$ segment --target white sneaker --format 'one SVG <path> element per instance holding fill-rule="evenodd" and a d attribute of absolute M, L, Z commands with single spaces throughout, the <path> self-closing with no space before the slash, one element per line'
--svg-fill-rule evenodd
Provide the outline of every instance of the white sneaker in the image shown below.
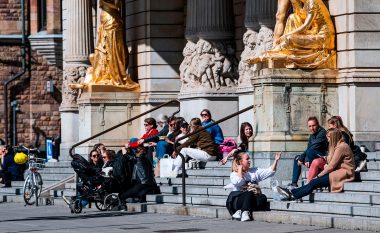
<path fill-rule="evenodd" d="M 172 171 L 169 175 L 168 177 L 172 178 L 176 178 L 178 174 L 178 171 Z"/>
<path fill-rule="evenodd" d="M 237 210 L 232 216 L 232 218 L 237 219 L 241 219 L 242 213 L 242 211 L 241 210 Z"/>
<path fill-rule="evenodd" d="M 241 215 L 241 221 L 243 222 L 247 221 L 251 221 L 250 215 L 249 211 L 244 211 Z"/>
<path fill-rule="evenodd" d="M 366 170 L 366 166 L 367 162 L 366 160 L 362 160 L 359 165 L 355 170 L 355 172 L 365 171 Z"/>

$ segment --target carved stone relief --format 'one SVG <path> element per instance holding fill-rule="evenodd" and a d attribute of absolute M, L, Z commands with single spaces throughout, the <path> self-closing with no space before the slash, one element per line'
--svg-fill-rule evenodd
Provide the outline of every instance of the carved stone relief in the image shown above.
<path fill-rule="evenodd" d="M 208 41 L 201 39 L 196 44 L 189 40 L 183 51 L 184 59 L 180 66 L 180 75 L 182 83 L 181 91 L 197 89 L 216 90 L 234 87 L 237 85 L 237 76 L 238 78 L 237 67 L 238 63 L 235 54 L 235 50 L 232 41 Z"/>
<path fill-rule="evenodd" d="M 248 59 L 264 52 L 271 49 L 273 45 L 273 30 L 267 27 L 262 26 L 258 32 L 248 29 L 246 33 L 243 36 L 244 49 L 241 55 L 241 59 L 239 63 L 239 86 L 243 87 L 244 86 L 251 86 L 250 78 L 254 76 L 254 72 L 259 69 L 260 64 L 248 64 L 247 61 Z"/>
<path fill-rule="evenodd" d="M 77 103 L 76 103 L 79 93 L 80 95 L 79 90 L 70 88 L 68 84 L 76 84 L 81 83 L 84 78 L 85 78 L 87 66 L 69 66 L 64 69 L 63 81 L 62 90 L 63 90 L 62 97 L 62 107 L 75 107 Z"/>

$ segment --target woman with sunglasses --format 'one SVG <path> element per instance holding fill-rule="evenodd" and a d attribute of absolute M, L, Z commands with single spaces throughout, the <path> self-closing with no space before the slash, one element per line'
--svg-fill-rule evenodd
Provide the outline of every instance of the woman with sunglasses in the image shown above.
<path fill-rule="evenodd" d="M 213 136 L 215 144 L 218 146 L 223 143 L 224 139 L 223 133 L 222 130 L 219 125 L 215 125 L 211 127 L 206 129 L 209 133 Z M 208 126 L 214 122 L 214 120 L 212 120 L 212 118 L 210 110 L 206 109 L 203 109 L 201 112 L 202 127 Z"/>
<path fill-rule="evenodd" d="M 144 121 L 145 132 L 139 140 L 135 142 L 131 142 L 125 145 L 126 148 L 129 148 L 134 149 L 145 143 L 151 142 L 149 141 L 152 140 L 152 137 L 157 135 L 158 133 L 156 120 L 153 118 L 146 118 Z M 151 163 L 153 164 L 153 152 L 152 148 L 147 147 L 147 156 Z"/>
<path fill-rule="evenodd" d="M 102 159 L 102 157 L 98 151 L 94 149 L 95 150 L 93 150 L 89 153 L 88 160 L 90 164 L 93 168 L 102 168 L 102 167 L 104 163 Z"/>

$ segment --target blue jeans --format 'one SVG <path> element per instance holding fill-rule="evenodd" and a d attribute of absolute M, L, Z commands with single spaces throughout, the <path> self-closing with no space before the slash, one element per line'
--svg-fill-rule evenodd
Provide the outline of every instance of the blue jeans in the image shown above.
<path fill-rule="evenodd" d="M 325 174 L 327 175 L 310 180 L 312 181 L 306 185 L 299 188 L 294 189 L 290 190 L 290 191 L 296 199 L 298 199 L 308 195 L 313 192 L 313 190 L 317 188 L 328 187 L 330 186 L 329 179 L 329 174 Z"/>
<path fill-rule="evenodd" d="M 156 149 L 156 157 L 158 160 L 162 158 L 163 158 L 164 155 L 167 154 L 171 155 L 173 152 L 173 145 L 165 141 L 161 140 L 157 142 Z"/>
<path fill-rule="evenodd" d="M 293 168 L 292 183 L 294 185 L 296 185 L 298 182 L 299 177 L 301 173 L 301 166 L 297 164 L 300 157 L 300 155 L 297 155 L 294 160 Z M 314 159 L 317 158 L 318 158 L 323 155 L 321 152 L 311 149 L 305 151 L 306 156 L 305 157 L 305 161 L 302 162 L 310 162 L 310 165 Z"/>

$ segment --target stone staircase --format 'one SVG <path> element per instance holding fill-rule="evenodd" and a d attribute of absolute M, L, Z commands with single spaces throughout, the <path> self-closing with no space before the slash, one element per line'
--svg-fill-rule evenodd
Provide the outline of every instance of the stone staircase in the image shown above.
<path fill-rule="evenodd" d="M 345 229 L 355 229 L 375 231 L 380 231 L 380 161 L 380 152 L 368 152 L 368 172 L 363 172 L 360 174 L 362 182 L 353 182 L 345 184 L 345 192 L 341 193 L 317 192 L 303 198 L 303 202 L 281 202 L 272 200 L 272 191 L 268 188 L 263 188 L 263 193 L 269 198 L 271 211 L 261 212 L 254 212 L 254 219 L 269 222 L 324 226 L 325 227 L 333 227 Z M 142 209 L 149 212 L 162 213 L 171 213 L 222 218 L 231 218 L 225 207 L 225 202 L 230 190 L 224 190 L 223 186 L 229 183 L 230 165 L 219 167 L 216 162 L 208 162 L 205 169 L 195 170 L 186 170 L 189 176 L 186 180 L 186 207 L 182 207 L 182 190 L 180 178 L 156 178 L 157 182 L 160 186 L 162 194 L 158 195 L 147 195 L 147 204 L 143 207 L 129 204 L 130 208 L 139 210 Z"/>
<path fill-rule="evenodd" d="M 280 202 L 272 200 L 272 193 L 268 182 L 261 183 L 263 193 L 269 198 L 271 211 L 259 212 L 254 212 L 253 216 L 255 220 L 278 223 L 286 223 L 308 225 L 346 229 L 353 229 L 375 231 L 380 231 L 380 152 L 368 152 L 368 172 L 361 172 L 362 182 L 353 182 L 345 184 L 345 192 L 341 193 L 317 192 L 303 198 L 303 202 Z M 186 171 L 189 176 L 186 180 L 186 207 L 182 207 L 182 187 L 180 178 L 155 178 L 162 192 L 158 195 L 147 195 L 147 203 L 128 203 L 128 210 L 134 212 L 169 213 L 181 215 L 202 216 L 206 217 L 227 219 L 231 218 L 225 207 L 225 202 L 230 191 L 222 188 L 230 182 L 229 178 L 231 163 L 221 167 L 215 162 L 208 162 L 204 169 L 191 169 Z M 49 163 L 43 171 L 44 188 L 51 184 L 52 189 L 47 192 L 55 205 L 65 205 L 62 199 L 62 195 L 69 196 L 75 195 L 75 184 L 72 180 L 53 187 L 62 179 L 69 177 L 74 174 L 69 162 L 61 162 L 57 163 Z M 13 187 L 0 190 L 0 201 L 24 202 L 21 195 L 23 182 L 14 182 Z"/>
<path fill-rule="evenodd" d="M 39 171 L 42 177 L 43 183 L 43 188 L 41 196 L 41 203 L 49 203 L 53 204 L 53 199 L 54 195 L 50 195 L 50 193 L 58 192 L 64 187 L 68 179 L 73 183 L 74 172 L 70 165 L 70 161 L 62 161 L 60 162 L 49 162 L 45 164 L 45 168 Z M 8 188 L 0 188 L 0 202 L 13 202 L 24 203 L 23 196 L 23 189 L 24 181 L 12 181 L 12 187 Z M 25 179 L 27 175 L 25 172 Z M 47 199 L 51 201 L 46 202 Z M 66 181 L 66 182 L 62 183 L 62 181 Z M 57 201 L 60 202 L 60 200 Z"/>

